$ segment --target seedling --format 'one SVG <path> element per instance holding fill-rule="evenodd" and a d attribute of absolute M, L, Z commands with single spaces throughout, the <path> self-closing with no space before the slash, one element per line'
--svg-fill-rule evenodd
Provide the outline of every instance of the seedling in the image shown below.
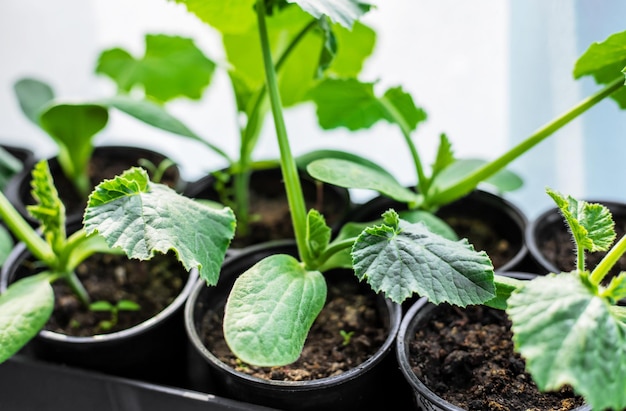
<path fill-rule="evenodd" d="M 42 160 L 34 166 L 32 185 L 37 204 L 29 207 L 29 211 L 41 224 L 42 236 L 29 225 L 0 191 L 0 217 L 16 237 L 25 244 L 32 255 L 45 270 L 33 276 L 26 277 L 11 284 L 5 292 L 0 295 L 0 363 L 12 356 L 42 329 L 52 313 L 54 305 L 54 294 L 51 283 L 55 281 L 66 281 L 85 307 L 90 307 L 90 298 L 74 271 L 79 264 L 94 253 L 120 253 L 121 251 L 110 248 L 100 236 L 90 235 L 82 228 L 67 236 L 65 224 L 65 209 L 59 197 L 50 174 L 47 161 Z M 217 276 L 230 240 L 234 234 L 234 217 L 229 209 L 214 209 L 177 194 L 169 188 L 149 181 L 146 170 L 137 169 L 137 177 L 131 186 L 136 192 L 133 201 L 143 203 L 142 215 L 128 213 L 122 218 L 112 210 L 113 218 L 120 219 L 120 223 L 132 229 L 132 235 L 128 240 L 143 259 L 149 259 L 156 253 L 165 253 L 170 249 L 169 232 L 180 237 L 192 232 L 197 236 L 191 244 L 177 255 L 186 269 L 198 268 L 204 277 Z M 163 216 L 167 221 L 158 228 L 152 221 Z M 205 224 L 199 228 L 194 223 L 201 215 Z M 172 213 L 179 213 L 188 219 L 169 218 Z M 146 244 L 150 244 L 150 251 L 146 250 Z M 113 196 L 124 193 L 107 193 Z M 169 227 L 168 222 L 176 227 Z"/>
<path fill-rule="evenodd" d="M 350 344 L 352 336 L 354 335 L 354 331 L 347 332 L 344 330 L 340 330 L 339 332 L 342 338 L 343 338 L 342 345 L 342 346 L 346 346 Z"/>
<path fill-rule="evenodd" d="M 615 236 L 614 224 L 610 211 L 605 206 L 577 200 L 548 189 L 548 193 L 558 206 L 572 234 L 576 250 L 576 269 L 571 272 L 554 273 L 534 279 L 515 291 L 508 300 L 507 313 L 511 319 L 516 348 L 526 360 L 526 365 L 538 387 L 543 390 L 555 390 L 566 384 L 570 385 L 596 410 L 612 409 L 619 410 L 626 408 L 626 374 L 623 370 L 626 366 L 626 307 L 618 302 L 626 297 L 626 273 L 622 272 L 609 280 L 606 286 L 602 283 L 609 271 L 626 251 L 626 235 L 614 244 Z M 585 262 L 586 252 L 608 251 L 596 267 L 586 267 Z"/>
<path fill-rule="evenodd" d="M 106 332 L 110 330 L 117 325 L 120 311 L 137 311 L 141 309 L 140 305 L 133 301 L 127 300 L 121 300 L 114 304 L 109 303 L 111 302 L 100 300 L 102 301 L 95 301 L 88 306 L 91 311 L 110 312 L 110 320 L 104 320 L 99 323 L 99 328 Z"/>

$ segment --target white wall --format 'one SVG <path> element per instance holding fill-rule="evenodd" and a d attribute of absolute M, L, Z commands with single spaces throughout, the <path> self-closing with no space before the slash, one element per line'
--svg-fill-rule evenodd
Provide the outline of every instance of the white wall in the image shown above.
<path fill-rule="evenodd" d="M 402 85 L 429 114 L 429 121 L 417 131 L 415 138 L 423 153 L 425 163 L 430 164 L 439 133 L 444 132 L 450 137 L 459 156 L 494 158 L 588 91 L 571 79 L 572 58 L 581 48 L 578 36 L 572 36 L 591 15 L 580 12 L 582 2 L 570 0 L 555 2 L 516 0 L 385 0 L 363 20 L 378 32 L 377 48 L 362 73 L 365 80 L 380 80 L 380 87 Z M 183 7 L 165 0 L 58 0 L 54 2 L 24 1 L 0 2 L 0 55 L 4 56 L 0 69 L 0 142 L 24 142 L 42 155 L 52 155 L 54 149 L 40 130 L 23 118 L 12 93 L 12 84 L 18 77 L 26 74 L 38 76 L 52 84 L 59 95 L 102 96 L 111 92 L 111 84 L 93 74 L 96 57 L 102 49 L 119 45 L 141 54 L 145 33 L 161 32 L 190 36 L 213 59 L 223 58 L 216 34 L 186 12 Z M 415 182 L 401 136 L 395 127 L 382 123 L 367 131 L 351 134 L 341 131 L 323 132 L 317 128 L 312 107 L 302 106 L 288 111 L 286 119 L 296 154 L 318 147 L 352 149 L 378 162 L 388 161 L 392 171 L 407 185 Z M 178 139 L 145 126 L 117 113 L 98 138 L 99 143 L 146 143 L 167 153 L 186 167 L 187 178 L 193 178 L 221 165 L 213 154 L 195 142 L 182 143 Z M 236 132 L 232 96 L 223 73 L 217 76 L 201 103 L 176 102 L 172 109 L 194 129 L 235 154 Z M 588 170 L 583 167 L 564 169 L 562 157 L 557 157 L 558 167 L 543 169 L 539 167 L 557 156 L 553 149 L 544 147 L 542 157 L 513 163 L 511 167 L 526 179 L 526 188 L 513 196 L 531 216 L 544 206 L 544 177 L 556 177 L 554 188 L 586 194 L 593 182 L 579 183 L 580 176 L 588 177 Z M 577 160 L 582 157 L 587 124 L 578 124 L 568 129 L 576 143 L 568 146 Z M 277 152 L 272 133 L 272 125 L 269 121 L 257 153 L 258 158 L 273 157 Z M 605 26 L 598 23 L 596 28 L 586 28 L 585 38 L 604 39 Z M 607 16 L 625 8 L 618 0 L 604 2 Z M 609 121 L 623 128 L 623 115 L 614 112 Z M 357 199 L 365 200 L 374 194 L 357 192 Z M 556 91 L 563 91 L 566 98 L 556 97 Z"/>

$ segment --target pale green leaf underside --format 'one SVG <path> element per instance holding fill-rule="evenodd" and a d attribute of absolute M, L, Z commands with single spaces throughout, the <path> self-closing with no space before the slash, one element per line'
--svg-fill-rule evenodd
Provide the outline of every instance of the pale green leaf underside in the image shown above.
<path fill-rule="evenodd" d="M 306 271 L 294 257 L 280 254 L 263 259 L 248 270 L 237 279 L 231 292 L 225 308 L 224 325 L 224 336 L 231 350 L 244 362 L 261 366 L 274 366 L 288 364 L 294 361 L 299 357 L 310 328 L 325 303 L 326 297 L 326 283 L 321 273 L 317 271 Z"/>
<path fill-rule="evenodd" d="M 290 3 L 295 3 L 316 18 L 324 16 L 328 16 L 330 20 L 347 28 L 351 28 L 354 23 L 369 9 L 370 5 L 365 2 L 357 0 L 286 0 Z"/>
<path fill-rule="evenodd" d="M 132 168 L 114 179 L 100 183 L 90 196 L 84 219 L 85 230 L 89 234 L 96 231 L 105 238 L 109 246 L 122 248 L 130 258 L 149 259 L 157 252 L 163 253 L 174 250 L 186 269 L 198 267 L 200 276 L 210 285 L 216 284 L 226 250 L 234 236 L 235 220 L 233 212 L 228 207 L 218 210 L 183 196 L 164 185 L 151 183 L 144 169 Z"/>
<path fill-rule="evenodd" d="M 414 293 L 426 297 L 435 304 L 446 302 L 461 306 L 482 303 L 495 297 L 495 287 L 493 281 L 494 271 L 490 260 L 485 252 L 476 252 L 467 240 L 451 241 L 432 233 L 421 223 L 411 224 L 401 221 L 398 230 L 386 225 L 366 229 L 359 237 L 352 250 L 355 273 L 360 280 L 365 279 L 375 291 L 383 291 L 387 297 L 399 304 Z"/>
<path fill-rule="evenodd" d="M 471 173 L 487 163 L 487 161 L 480 159 L 458 159 L 440 171 L 433 183 L 433 190 L 442 191 L 465 178 Z M 492 185 L 500 192 L 513 191 L 519 189 L 523 184 L 523 180 L 516 174 L 509 170 L 503 169 L 482 182 Z"/>
<path fill-rule="evenodd" d="M 401 184 L 390 174 L 378 168 L 373 168 L 361 163 L 343 159 L 330 159 L 315 160 L 308 165 L 307 170 L 314 178 L 324 182 L 346 188 L 354 188 L 374 190 L 384 195 L 393 199 L 404 203 L 415 202 L 419 200 L 418 194 L 412 191 Z"/>
<path fill-rule="evenodd" d="M 626 405 L 626 324 L 612 314 L 611 306 L 588 290 L 575 274 L 562 274 L 537 277 L 509 298 L 507 312 L 511 319 L 515 343 L 535 381 L 540 388 L 546 390 L 556 389 L 565 384 L 570 384 L 595 409 L 623 409 Z"/>
<path fill-rule="evenodd" d="M 11 285 L 0 297 L 0 363 L 5 361 L 18 351 L 43 328 L 51 314 L 54 306 L 54 292 L 46 275 L 42 274 L 35 276 L 27 277 Z"/>

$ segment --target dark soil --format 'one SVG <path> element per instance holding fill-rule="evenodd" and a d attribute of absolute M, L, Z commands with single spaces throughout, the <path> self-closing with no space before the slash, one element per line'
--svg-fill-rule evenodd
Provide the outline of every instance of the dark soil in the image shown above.
<path fill-rule="evenodd" d="M 566 388 L 557 393 L 540 393 L 525 369 L 525 362 L 514 350 L 509 320 L 504 312 L 482 306 L 472 306 L 462 309 L 443 304 L 437 307 L 427 325 L 419 328 L 410 343 L 411 365 L 416 375 L 434 392 L 449 402 L 469 411 L 541 411 L 545 410 L 558 411 L 571 410 L 583 404 L 582 398 L 574 396 L 570 389 Z"/>
<path fill-rule="evenodd" d="M 241 363 L 229 350 L 224 340 L 222 329 L 223 312 L 208 311 L 204 318 L 199 333 L 208 349 L 223 362 L 239 371 L 264 379 L 287 381 L 297 381 L 312 380 L 337 375 L 353 368 L 369 359 L 384 343 L 388 335 L 388 327 L 384 326 L 374 293 L 363 293 L 355 283 L 342 283 L 338 285 L 329 285 L 327 302 L 314 324 L 304 347 L 302 355 L 295 363 L 280 367 L 257 367 Z M 353 332 L 349 344 L 345 345 L 340 331 Z"/>
<path fill-rule="evenodd" d="M 231 247 L 237 249 L 263 242 L 283 239 L 294 238 L 292 222 L 283 181 L 280 169 L 257 170 L 251 174 L 249 188 L 249 228 L 247 233 L 238 232 L 231 243 Z M 314 181 L 301 174 L 301 185 L 307 210 L 312 209 L 318 210 L 325 218 L 327 225 L 333 227 L 343 219 L 350 206 L 347 190 Z M 225 198 L 225 194 L 232 192 L 232 183 L 216 183 L 212 176 L 208 176 L 198 181 L 197 186 L 193 186 L 185 194 L 193 198 L 206 199 L 223 203 L 232 206 L 232 199 Z M 221 186 L 218 194 L 217 185 Z M 241 221 L 240 215 L 236 217 Z"/>
<path fill-rule="evenodd" d="M 490 258 L 495 269 L 497 269 L 512 260 L 519 251 L 520 247 L 512 244 L 508 239 L 499 234 L 489 220 L 468 217 L 452 216 L 444 219 L 461 238 L 467 238 L 477 251 L 485 251 Z"/>
<path fill-rule="evenodd" d="M 52 284 L 56 295 L 54 313 L 44 329 L 73 336 L 89 336 L 127 329 L 152 317 L 168 306 L 180 293 L 188 277 L 188 273 L 173 255 L 157 255 L 150 261 L 131 260 L 121 255 L 94 254 L 77 267 L 76 273 L 93 301 L 107 301 L 113 305 L 122 300 L 129 300 L 139 304 L 141 309 L 137 311 L 120 311 L 117 325 L 108 330 L 101 329 L 100 322 L 112 320 L 110 313 L 92 311 L 82 305 L 64 281 L 59 280 Z M 32 263 L 24 262 L 21 271 L 33 271 Z"/>
<path fill-rule="evenodd" d="M 537 240 L 537 245 L 545 258 L 561 271 L 568 272 L 574 270 L 576 262 L 575 246 L 571 234 L 563 221 L 559 220 L 557 223 L 551 224 L 549 228 L 542 230 Z M 606 252 L 587 252 L 585 258 L 587 268 L 592 269 L 597 265 L 606 254 Z M 626 216 L 614 215 L 615 229 L 617 235 L 616 240 L 622 237 L 626 232 Z M 618 262 L 609 272 L 604 281 L 608 280 L 622 271 L 626 271 L 626 255 L 623 255 Z"/>

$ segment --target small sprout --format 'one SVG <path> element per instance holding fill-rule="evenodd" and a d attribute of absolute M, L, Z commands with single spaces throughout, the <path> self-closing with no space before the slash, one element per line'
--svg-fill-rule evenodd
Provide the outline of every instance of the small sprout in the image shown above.
<path fill-rule="evenodd" d="M 119 311 L 138 311 L 141 307 L 136 303 L 129 300 L 121 300 L 114 305 L 106 301 L 97 301 L 90 304 L 89 308 L 93 311 L 110 312 L 111 316 L 110 320 L 104 320 L 99 323 L 99 327 L 104 331 L 109 331 L 118 323 L 119 315 Z"/>
<path fill-rule="evenodd" d="M 343 339 L 342 346 L 344 346 L 344 347 L 350 344 L 352 336 L 354 335 L 354 331 L 347 332 L 344 330 L 340 330 L 339 332 Z"/>
<path fill-rule="evenodd" d="M 166 170 L 175 164 L 172 160 L 168 159 L 163 159 L 157 166 L 151 161 L 144 158 L 138 159 L 138 164 L 149 172 L 152 177 L 151 181 L 155 183 L 161 183 L 164 174 Z"/>

